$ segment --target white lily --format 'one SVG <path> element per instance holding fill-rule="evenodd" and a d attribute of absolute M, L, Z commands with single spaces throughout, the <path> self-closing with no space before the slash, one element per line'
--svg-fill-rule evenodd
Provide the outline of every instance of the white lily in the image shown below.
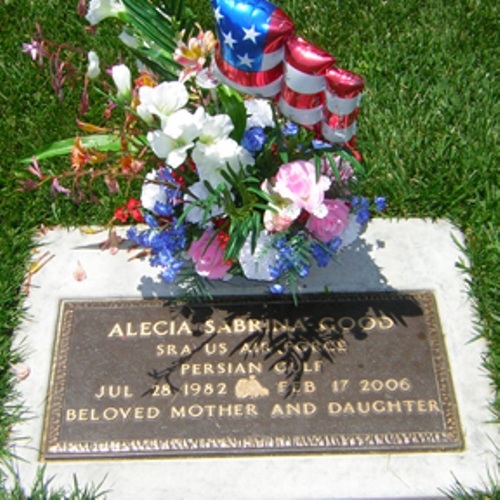
<path fill-rule="evenodd" d="M 99 59 L 98 55 L 93 51 L 89 51 L 88 54 L 88 60 L 89 64 L 88 67 L 87 74 L 90 79 L 95 79 L 100 74 Z"/>
<path fill-rule="evenodd" d="M 85 17 L 91 25 L 95 25 L 102 20 L 109 17 L 118 17 L 119 14 L 126 11 L 124 4 L 119 0 L 91 0 L 88 11 Z"/>
<path fill-rule="evenodd" d="M 200 115 L 198 111 L 193 114 L 183 108 L 170 116 L 167 120 L 163 129 L 149 132 L 147 137 L 154 152 L 158 157 L 166 159 L 166 164 L 174 168 L 179 167 L 186 159 L 188 150 L 194 147 L 194 141 L 198 137 L 201 128 Z"/>
<path fill-rule="evenodd" d="M 192 157 L 197 166 L 198 172 L 200 179 L 206 181 L 214 187 L 221 183 L 227 184 L 221 172 L 227 169 L 228 164 L 235 173 L 240 172 L 243 167 L 254 164 L 254 159 L 252 155 L 231 138 L 224 138 L 212 144 L 208 145 L 198 142 L 193 152 Z"/>
<path fill-rule="evenodd" d="M 145 121 L 150 122 L 153 120 L 153 115 L 159 117 L 162 121 L 162 128 L 166 118 L 182 108 L 187 104 L 189 97 L 186 87 L 181 82 L 164 82 L 155 87 L 141 86 L 138 94 L 140 103 L 137 108 L 137 112 Z"/>
<path fill-rule="evenodd" d="M 117 88 L 117 98 L 126 100 L 129 99 L 131 94 L 131 73 L 129 69 L 126 65 L 122 64 L 120 65 L 112 66 L 112 77 L 115 84 Z"/>
<path fill-rule="evenodd" d="M 234 127 L 231 118 L 226 114 L 221 114 L 212 116 L 204 114 L 202 118 L 203 123 L 199 141 L 207 145 L 214 144 L 220 140 L 228 138 Z"/>

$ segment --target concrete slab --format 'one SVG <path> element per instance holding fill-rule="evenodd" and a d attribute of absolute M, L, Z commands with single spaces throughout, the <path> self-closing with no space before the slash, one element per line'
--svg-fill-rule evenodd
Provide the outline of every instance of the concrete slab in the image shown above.
<path fill-rule="evenodd" d="M 327 272 L 323 269 L 313 269 L 304 288 L 305 292 L 322 291 L 326 285 L 332 291 L 345 292 L 431 290 L 435 293 L 449 360 L 466 446 L 461 452 L 394 453 L 372 454 L 187 459 L 62 461 L 47 463 L 47 476 L 55 476 L 52 485 L 71 486 L 75 473 L 80 484 L 103 482 L 110 499 L 234 499 L 435 498 L 444 496 L 457 478 L 464 486 L 481 488 L 491 478 L 498 478 L 496 443 L 500 443 L 499 426 L 489 423 L 492 417 L 489 407 L 492 394 L 488 376 L 482 366 L 485 343 L 476 339 L 474 309 L 466 289 L 466 277 L 457 267 L 457 263 L 465 259 L 456 242 L 463 241 L 460 232 L 446 221 L 410 220 L 373 220 L 356 245 L 340 255 L 339 262 L 330 265 Z M 55 256 L 32 278 L 29 296 L 26 301 L 26 318 L 16 335 L 16 346 L 22 350 L 31 374 L 17 385 L 30 418 L 15 428 L 12 435 L 12 450 L 19 458 L 16 468 L 24 485 L 30 485 L 40 464 L 39 452 L 54 337 L 60 299 L 134 298 L 171 296 L 175 291 L 157 281 L 155 270 L 145 261 L 135 260 L 128 262 L 130 254 L 122 250 L 115 255 L 99 248 L 106 233 L 89 235 L 77 230 L 56 229 L 40 239 L 39 255 L 46 251 Z M 217 293 L 229 295 L 266 293 L 267 285 L 233 280 L 220 286 Z"/>

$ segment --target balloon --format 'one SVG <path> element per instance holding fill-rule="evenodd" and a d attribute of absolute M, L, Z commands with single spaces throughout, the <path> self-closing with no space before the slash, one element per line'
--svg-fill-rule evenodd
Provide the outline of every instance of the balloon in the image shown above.
<path fill-rule="evenodd" d="M 358 112 L 364 86 L 364 81 L 362 77 L 345 69 L 337 68 L 330 68 L 326 73 L 326 105 L 324 109 L 324 120 L 321 128 L 322 134 L 330 143 L 344 143 L 349 141 L 355 136 L 356 130 Z"/>
<path fill-rule="evenodd" d="M 281 113 L 295 123 L 314 130 L 328 142 L 354 147 L 358 113 L 364 82 L 362 77 L 350 71 L 335 67 L 335 58 L 322 49 L 294 34 L 294 24 L 282 10 L 266 0 L 212 0 L 217 25 L 218 45 L 212 63 L 212 69 L 218 80 L 244 94 L 276 100 Z"/>
<path fill-rule="evenodd" d="M 212 0 L 216 19 L 219 44 L 215 54 L 212 68 L 217 79 L 243 93 L 261 97 L 272 98 L 280 92 L 283 75 L 284 46 L 286 39 L 294 32 L 294 24 L 283 11 L 265 0 L 249 0 L 245 1 L 231 0 Z"/>
<path fill-rule="evenodd" d="M 285 48 L 285 75 L 278 106 L 283 115 L 295 122 L 307 127 L 313 127 L 321 122 L 323 118 L 323 107 L 325 103 L 325 93 L 326 83 L 325 74 L 328 68 L 335 63 L 335 59 L 328 53 L 300 37 L 293 37 L 287 40 Z"/>

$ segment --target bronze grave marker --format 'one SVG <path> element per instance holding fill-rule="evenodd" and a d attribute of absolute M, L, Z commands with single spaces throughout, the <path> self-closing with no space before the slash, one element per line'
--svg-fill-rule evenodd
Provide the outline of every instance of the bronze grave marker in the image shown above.
<path fill-rule="evenodd" d="M 42 457 L 46 459 L 177 457 L 302 453 L 455 451 L 464 447 L 450 374 L 435 302 L 432 292 L 333 294 L 300 296 L 298 308 L 285 297 L 222 297 L 203 304 L 173 304 L 160 300 L 66 300 L 61 303 L 43 436 Z"/>

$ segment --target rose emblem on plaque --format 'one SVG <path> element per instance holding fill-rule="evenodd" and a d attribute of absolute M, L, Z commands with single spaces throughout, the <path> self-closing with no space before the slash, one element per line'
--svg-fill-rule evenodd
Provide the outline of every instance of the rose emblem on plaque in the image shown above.
<path fill-rule="evenodd" d="M 256 399 L 261 397 L 265 397 L 269 396 L 269 389 L 262 385 L 253 374 L 246 378 L 242 378 L 237 381 L 235 388 L 235 394 L 236 398 L 241 399 Z"/>

